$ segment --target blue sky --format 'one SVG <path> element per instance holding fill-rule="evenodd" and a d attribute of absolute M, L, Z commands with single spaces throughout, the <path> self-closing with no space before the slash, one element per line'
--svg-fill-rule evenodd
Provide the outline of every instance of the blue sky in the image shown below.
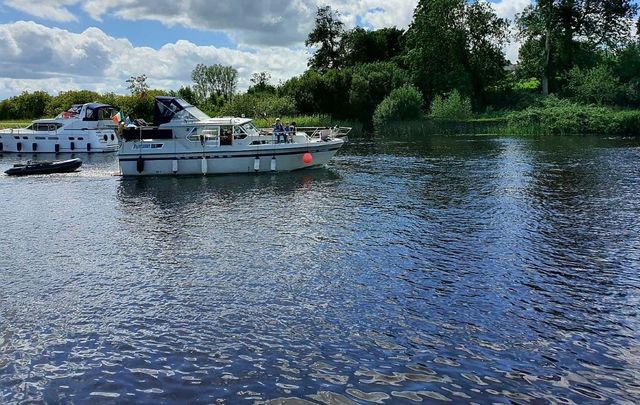
<path fill-rule="evenodd" d="M 174 89 L 190 83 L 190 72 L 197 63 L 233 65 L 240 73 L 240 89 L 247 88 L 252 72 L 269 71 L 275 83 L 304 72 L 310 52 L 304 46 L 304 40 L 312 28 L 317 7 L 327 4 L 340 11 L 347 28 L 357 25 L 373 29 L 391 26 L 407 28 L 418 0 L 108 0 L 0 0 L 0 77 L 0 100 L 27 90 L 45 90 L 53 94 L 70 89 L 89 89 L 105 92 L 127 93 L 125 79 L 145 73 L 152 87 Z M 501 0 L 492 4 L 501 17 L 511 18 L 528 4 L 530 0 Z M 516 60 L 518 44 L 513 42 L 505 50 L 509 59 Z"/>

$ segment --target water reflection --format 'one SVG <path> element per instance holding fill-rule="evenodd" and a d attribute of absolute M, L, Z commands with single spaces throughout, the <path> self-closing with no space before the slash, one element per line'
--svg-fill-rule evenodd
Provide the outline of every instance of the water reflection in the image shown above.
<path fill-rule="evenodd" d="M 0 234 L 0 402 L 36 401 L 85 403 L 90 401 L 186 403 L 238 402 L 305 403 L 523 402 L 638 402 L 638 305 L 640 301 L 640 235 L 637 168 L 640 158 L 638 141 L 582 138 L 547 139 L 432 137 L 353 144 L 341 151 L 329 168 L 275 175 L 124 179 L 112 175 L 115 160 L 89 160 L 80 175 L 21 179 L 0 178 L 0 200 L 5 203 L 4 232 Z"/>

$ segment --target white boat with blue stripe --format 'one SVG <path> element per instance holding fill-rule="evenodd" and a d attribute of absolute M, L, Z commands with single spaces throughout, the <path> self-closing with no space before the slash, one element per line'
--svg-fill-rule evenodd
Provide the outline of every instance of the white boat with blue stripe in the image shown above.
<path fill-rule="evenodd" d="M 218 174 L 290 171 L 325 165 L 345 143 L 350 128 L 299 128 L 282 133 L 256 128 L 251 119 L 234 117 L 211 118 L 196 107 L 179 98 L 171 97 L 156 97 L 154 126 L 128 126 L 122 133 L 123 142 L 118 153 L 118 157 L 121 174 L 125 176 Z"/>

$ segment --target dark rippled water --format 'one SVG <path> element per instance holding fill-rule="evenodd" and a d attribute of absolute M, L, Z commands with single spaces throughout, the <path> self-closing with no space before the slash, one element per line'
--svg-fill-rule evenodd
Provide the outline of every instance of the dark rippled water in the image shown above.
<path fill-rule="evenodd" d="M 558 138 L 548 140 L 449 137 L 417 141 L 354 143 L 341 152 L 328 168 L 280 175 L 126 179 L 111 175 L 117 167 L 113 156 L 89 156 L 80 174 L 0 179 L 0 402 L 99 403 L 311 403 L 413 403 L 420 401 L 543 403 L 640 402 L 640 142 L 622 139 Z M 0 157 L 2 171 L 18 159 L 14 154 Z"/>

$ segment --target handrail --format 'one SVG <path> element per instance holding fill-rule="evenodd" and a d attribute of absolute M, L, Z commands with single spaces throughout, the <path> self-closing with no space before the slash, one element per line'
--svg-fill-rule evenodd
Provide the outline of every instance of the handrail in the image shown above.
<path fill-rule="evenodd" d="M 307 134 L 310 138 L 339 138 L 346 137 L 353 127 L 343 127 L 335 126 L 333 127 L 295 127 L 296 132 L 303 132 Z M 273 128 L 259 128 L 260 133 L 265 133 L 272 136 L 274 132 Z"/>

